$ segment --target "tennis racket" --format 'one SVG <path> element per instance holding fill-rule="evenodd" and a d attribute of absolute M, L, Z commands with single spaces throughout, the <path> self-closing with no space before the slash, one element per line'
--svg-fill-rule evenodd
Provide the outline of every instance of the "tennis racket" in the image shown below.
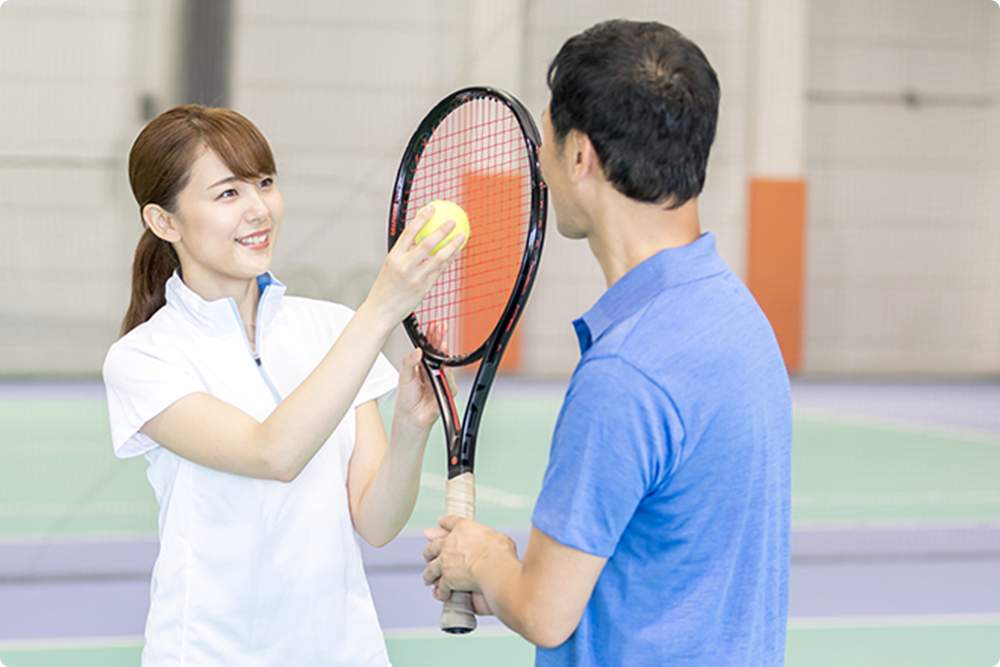
<path fill-rule="evenodd" d="M 478 87 L 459 90 L 439 102 L 422 121 L 407 146 L 396 179 L 389 222 L 389 249 L 424 205 L 439 199 L 454 201 L 466 211 L 471 231 L 466 246 L 403 325 L 413 344 L 423 350 L 423 360 L 435 392 L 445 432 L 448 461 L 446 513 L 474 519 L 475 506 L 474 459 L 479 424 L 492 383 L 535 279 L 543 243 L 548 196 L 538 166 L 539 133 L 530 115 L 518 100 L 499 90 Z M 477 627 L 470 592 L 455 592 L 444 604 L 440 628 L 451 633 L 467 633 Z M 443 368 L 469 365 L 480 361 L 462 422 L 458 415 L 455 399 L 443 373 Z"/>

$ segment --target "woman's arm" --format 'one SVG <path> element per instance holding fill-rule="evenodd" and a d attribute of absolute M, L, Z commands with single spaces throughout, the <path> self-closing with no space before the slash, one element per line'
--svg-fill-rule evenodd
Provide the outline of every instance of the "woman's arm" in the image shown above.
<path fill-rule="evenodd" d="M 421 353 L 418 348 L 402 359 L 398 389 L 390 436 L 387 443 L 377 405 L 373 400 L 357 408 L 357 437 L 348 472 L 348 490 L 352 519 L 359 535 L 374 546 L 383 546 L 397 535 L 411 515 L 418 495 L 422 462 L 428 435 L 439 414 L 433 390 L 421 366 Z"/>
<path fill-rule="evenodd" d="M 192 394 L 180 399 L 144 425 L 141 431 L 162 446 L 182 457 L 211 468 L 240 475 L 288 482 L 293 480 L 312 458 L 346 414 L 392 330 L 412 311 L 447 267 L 462 243 L 462 235 L 458 235 L 440 252 L 429 254 L 455 225 L 445 224 L 414 247 L 414 238 L 425 220 L 419 216 L 405 230 L 388 256 L 370 293 L 316 369 L 261 423 L 235 407 L 205 393 Z"/>

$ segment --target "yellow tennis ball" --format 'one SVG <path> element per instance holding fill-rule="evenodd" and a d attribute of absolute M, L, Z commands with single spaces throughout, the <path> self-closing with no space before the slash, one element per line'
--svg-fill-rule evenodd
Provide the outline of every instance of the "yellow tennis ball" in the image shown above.
<path fill-rule="evenodd" d="M 465 240 L 461 243 L 463 248 L 471 235 L 471 229 L 467 215 L 461 207 L 449 200 L 436 200 L 429 203 L 421 212 L 429 206 L 434 206 L 434 212 L 431 218 L 418 233 L 416 237 L 416 244 L 420 242 L 448 220 L 454 220 L 456 224 L 454 228 L 431 252 L 432 255 L 444 247 L 459 233 L 465 234 Z"/>

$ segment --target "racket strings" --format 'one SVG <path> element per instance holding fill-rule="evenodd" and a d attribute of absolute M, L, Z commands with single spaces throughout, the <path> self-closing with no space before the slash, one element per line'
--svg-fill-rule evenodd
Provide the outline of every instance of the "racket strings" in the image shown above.
<path fill-rule="evenodd" d="M 462 206 L 470 219 L 471 235 L 460 255 L 413 313 L 420 329 L 440 354 L 454 358 L 470 355 L 484 343 L 499 321 L 514 288 L 528 235 L 531 203 L 531 166 L 520 124 L 507 106 L 492 98 L 484 97 L 465 102 L 451 111 L 438 125 L 425 142 L 423 151 L 411 176 L 407 225 L 424 205 L 436 199 L 448 199 Z"/>

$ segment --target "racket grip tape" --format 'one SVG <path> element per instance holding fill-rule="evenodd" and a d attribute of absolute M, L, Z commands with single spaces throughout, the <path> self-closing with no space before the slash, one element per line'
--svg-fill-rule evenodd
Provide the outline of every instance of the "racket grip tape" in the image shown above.
<path fill-rule="evenodd" d="M 455 634 L 464 634 L 476 629 L 477 622 L 473 608 L 471 592 L 453 591 L 451 597 L 443 603 L 443 609 L 440 619 L 440 626 L 443 631 Z M 475 490 L 474 473 L 467 472 L 448 480 L 446 490 L 446 513 L 474 520 L 475 508 Z"/>

